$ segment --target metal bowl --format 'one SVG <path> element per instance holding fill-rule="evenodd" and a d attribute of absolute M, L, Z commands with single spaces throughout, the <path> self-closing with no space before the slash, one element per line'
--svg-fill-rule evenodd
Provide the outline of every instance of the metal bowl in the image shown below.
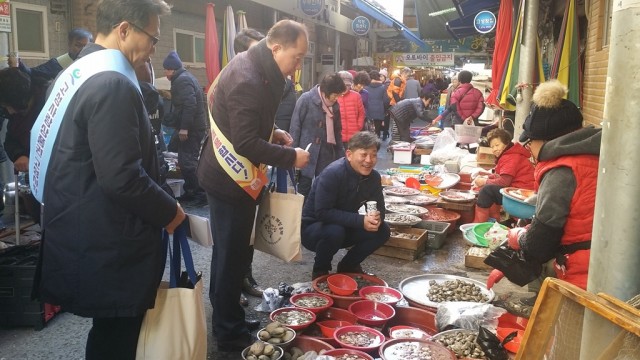
<path fill-rule="evenodd" d="M 407 278 L 402 281 L 399 286 L 399 289 L 410 304 L 431 309 L 437 309 L 440 303 L 431 301 L 427 296 L 430 288 L 429 281 L 434 280 L 438 283 L 442 283 L 449 280 L 461 280 L 478 286 L 483 294 L 488 297 L 487 303 L 492 302 L 495 296 L 494 291 L 486 288 L 486 285 L 479 281 L 468 278 L 453 275 L 443 274 L 425 274 Z"/>

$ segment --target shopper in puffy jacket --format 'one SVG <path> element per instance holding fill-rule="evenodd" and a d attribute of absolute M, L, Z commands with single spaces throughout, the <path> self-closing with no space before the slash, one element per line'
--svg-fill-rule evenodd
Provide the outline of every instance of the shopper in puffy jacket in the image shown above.
<path fill-rule="evenodd" d="M 421 98 L 413 99 L 406 99 L 401 101 L 390 109 L 391 119 L 395 121 L 400 141 L 413 142 L 415 139 L 410 136 L 410 124 L 417 118 L 426 120 L 427 111 L 426 110 L 432 99 L 422 96 Z"/>
<path fill-rule="evenodd" d="M 509 231 L 508 242 L 510 248 L 521 251 L 526 260 L 539 268 L 539 264 L 543 264 L 554 259 L 555 276 L 586 290 L 588 274 L 597 182 L 602 130 L 589 127 L 582 128 L 582 115 L 576 105 L 564 98 L 568 89 L 557 80 L 552 80 L 538 86 L 533 96 L 533 102 L 530 113 L 525 121 L 520 140 L 530 152 L 535 162 L 535 184 L 538 196 L 535 215 L 529 228 L 516 228 Z M 503 277 L 501 268 L 493 271 L 487 283 L 489 288 Z M 510 277 L 508 271 L 504 275 Z"/>
<path fill-rule="evenodd" d="M 365 109 L 367 118 L 372 119 L 374 123 L 375 133 L 378 137 L 382 137 L 383 123 L 385 121 L 386 109 L 389 105 L 389 98 L 387 94 L 386 88 L 381 80 L 382 80 L 383 75 L 376 70 L 372 70 L 369 74 L 371 81 L 365 88 L 369 94 L 368 99 L 368 105 Z"/>
<path fill-rule="evenodd" d="M 354 134 L 362 130 L 365 119 L 365 110 L 361 95 L 352 89 L 353 83 L 353 77 L 348 71 L 340 71 L 338 73 L 346 85 L 347 91 L 342 94 L 337 100 L 340 110 L 340 116 L 342 124 L 342 142 L 346 144 Z"/>
<path fill-rule="evenodd" d="M 496 156 L 496 165 L 492 173 L 483 173 L 475 178 L 473 183 L 475 187 L 481 188 L 476 205 L 474 223 L 486 222 L 490 217 L 499 220 L 502 201 L 502 196 L 500 189 L 511 186 L 517 188 L 532 190 L 534 189 L 534 168 L 529 160 L 530 154 L 523 146 L 518 143 L 513 143 L 511 134 L 505 130 L 497 128 L 489 132 L 487 139 L 494 155 Z"/>
<path fill-rule="evenodd" d="M 310 154 L 308 166 L 300 170 L 300 175 L 298 179 L 298 193 L 308 196 L 314 178 L 331 163 L 344 155 L 344 147 L 341 134 L 342 126 L 340 118 L 341 114 L 337 100 L 347 89 L 341 77 L 334 73 L 325 76 L 319 84 L 301 95 L 296 104 L 291 121 L 290 134 L 293 140 L 292 147 L 307 148 Z M 360 97 L 356 92 L 356 96 Z"/>
<path fill-rule="evenodd" d="M 458 124 L 474 125 L 484 110 L 484 98 L 482 92 L 476 88 L 470 83 L 473 75 L 470 71 L 463 70 L 458 75 L 459 85 L 451 96 L 449 107 L 441 114 L 432 121 L 434 125 L 442 119 L 449 119 L 448 115 L 452 112 L 457 115 L 452 118 L 452 123 L 443 123 L 441 127 L 451 127 Z"/>

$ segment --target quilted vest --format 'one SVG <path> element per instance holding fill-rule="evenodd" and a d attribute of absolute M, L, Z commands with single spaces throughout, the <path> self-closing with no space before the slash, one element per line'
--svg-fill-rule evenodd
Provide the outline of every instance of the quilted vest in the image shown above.
<path fill-rule="evenodd" d="M 576 178 L 576 187 L 564 228 L 564 233 L 561 239 L 561 245 L 567 245 L 592 239 L 592 231 L 595 206 L 595 199 L 599 160 L 599 156 L 591 155 L 576 155 L 574 156 L 565 156 L 555 159 L 538 163 L 535 170 L 536 189 L 537 189 L 545 173 L 551 169 L 563 166 L 571 168 Z M 555 264 L 555 268 L 557 277 L 572 283 L 586 290 L 590 250 L 580 250 L 566 256 L 566 264 L 564 269 Z"/>

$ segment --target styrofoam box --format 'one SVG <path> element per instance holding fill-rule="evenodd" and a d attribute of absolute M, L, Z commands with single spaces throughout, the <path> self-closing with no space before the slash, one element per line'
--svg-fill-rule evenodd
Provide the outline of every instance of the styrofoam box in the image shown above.
<path fill-rule="evenodd" d="M 412 149 L 403 150 L 395 149 L 394 148 L 393 155 L 393 162 L 397 164 L 411 164 L 412 162 Z"/>
<path fill-rule="evenodd" d="M 421 155 L 420 164 L 423 165 L 431 165 L 430 159 L 431 155 Z"/>

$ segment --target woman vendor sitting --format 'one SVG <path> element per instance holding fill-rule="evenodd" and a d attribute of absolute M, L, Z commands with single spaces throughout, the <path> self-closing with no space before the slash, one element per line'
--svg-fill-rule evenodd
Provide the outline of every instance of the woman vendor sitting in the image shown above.
<path fill-rule="evenodd" d="M 493 173 L 482 172 L 473 180 L 473 188 L 481 188 L 475 209 L 474 223 L 486 222 L 490 217 L 499 220 L 500 216 L 500 210 L 502 203 L 502 196 L 499 190 L 504 187 L 513 187 L 533 190 L 534 186 L 534 168 L 529 160 L 530 154 L 523 146 L 518 143 L 513 143 L 511 134 L 505 130 L 499 128 L 491 130 L 488 134 L 487 139 L 493 153 L 496 157 L 496 165 Z"/>

